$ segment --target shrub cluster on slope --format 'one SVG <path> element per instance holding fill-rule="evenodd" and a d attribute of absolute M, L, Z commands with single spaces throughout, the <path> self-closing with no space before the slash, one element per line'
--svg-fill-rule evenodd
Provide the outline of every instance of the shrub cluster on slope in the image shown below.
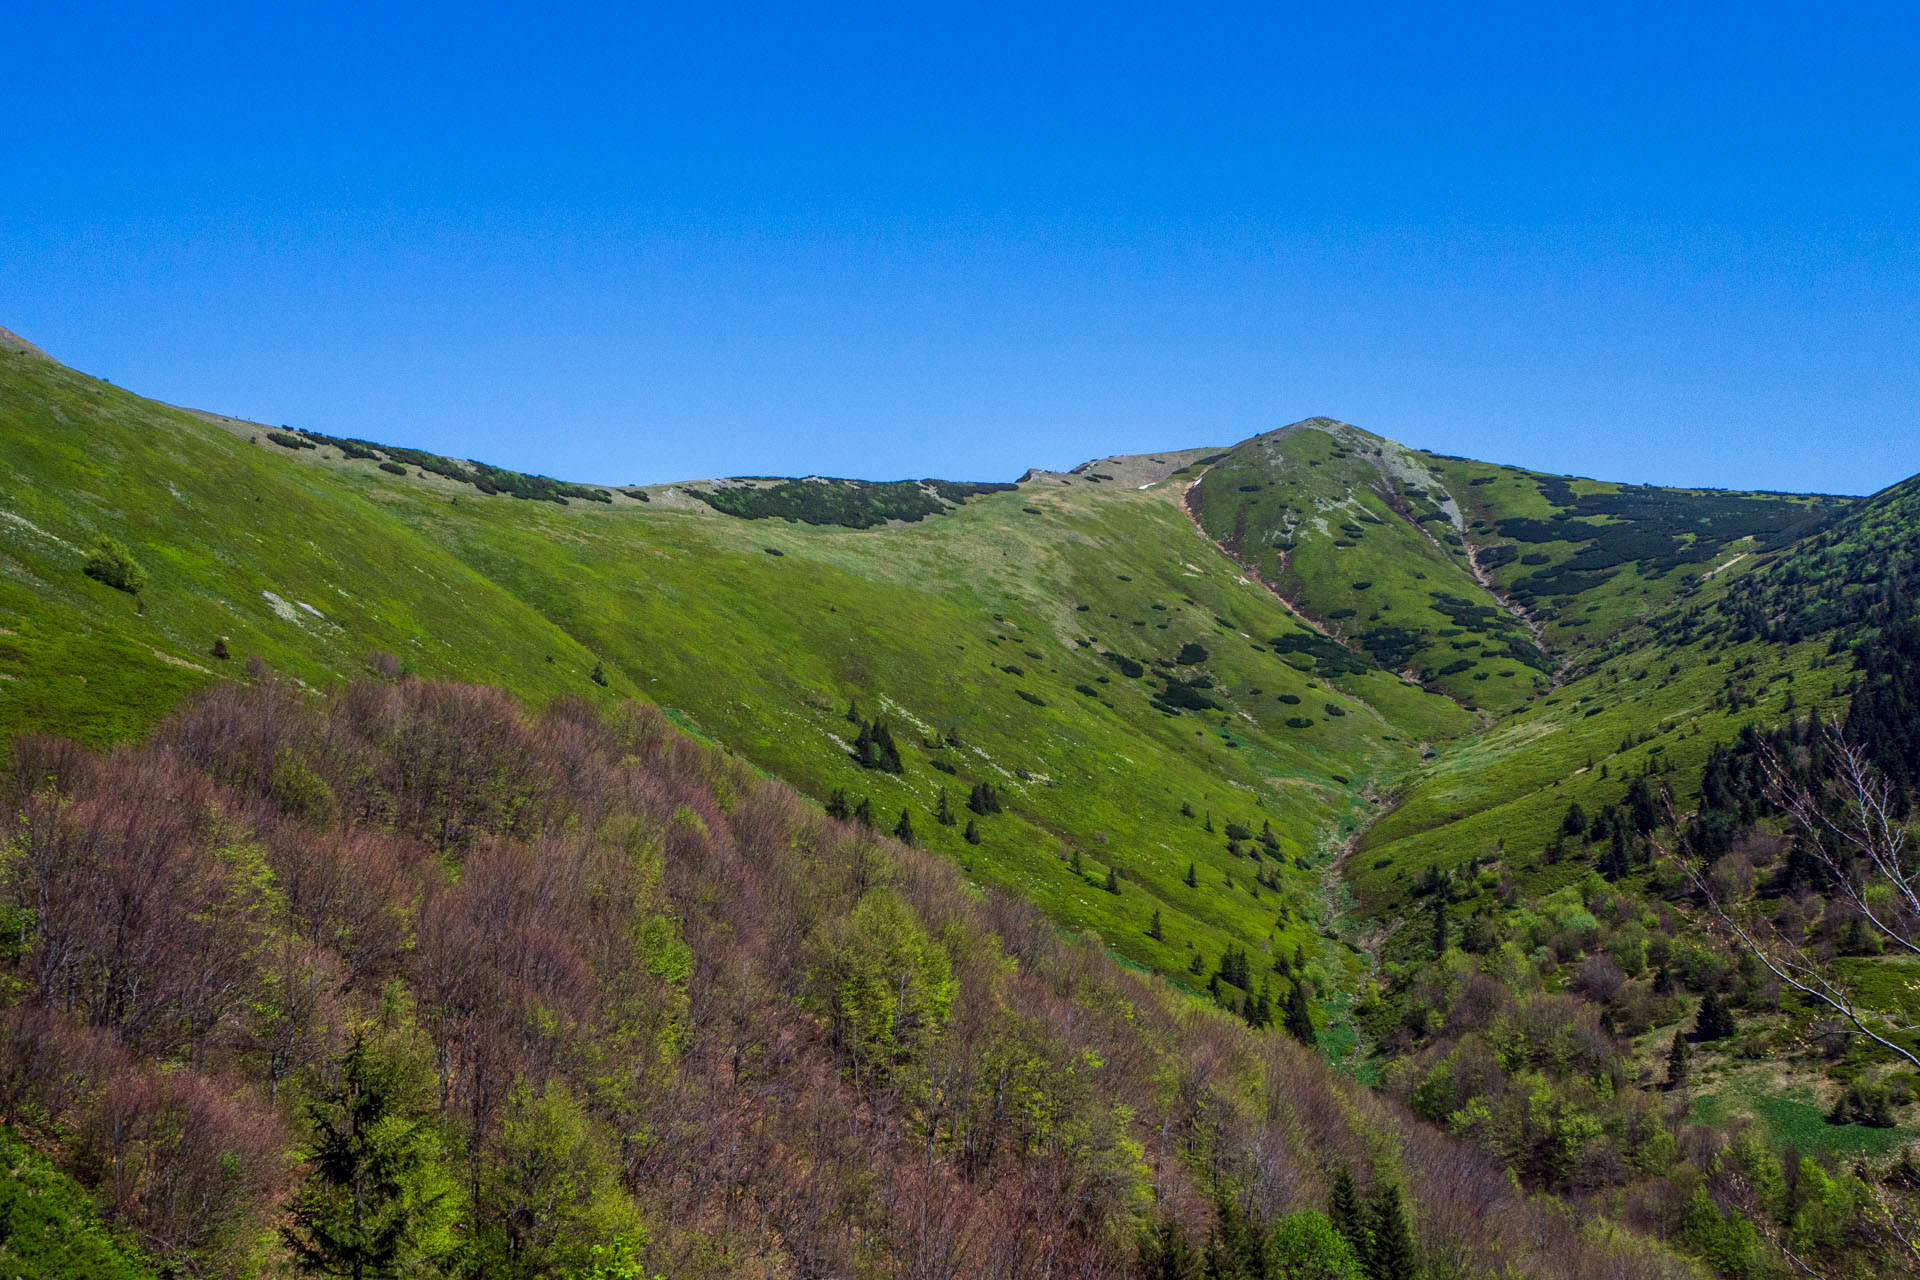
<path fill-rule="evenodd" d="M 865 529 L 895 520 L 912 523 L 985 493 L 1014 490 L 1017 486 L 1005 483 L 960 483 L 937 480 L 878 482 L 830 478 L 785 480 L 765 485 L 737 484 L 716 489 L 690 488 L 691 495 L 724 513 L 746 519 L 778 518 L 802 523 Z"/>
<path fill-rule="evenodd" d="M 54 739 L 22 738 L 5 781 L 8 1007 L 0 1017 L 0 1107 L 53 1151 L 159 1264 L 197 1276 L 276 1272 L 291 1252 L 333 1268 L 435 1275 L 1156 1276 L 1214 1229 L 1211 1275 L 1244 1260 L 1342 1250 L 1310 1212 L 1399 1268 L 1418 1261 L 1550 1276 L 1679 1276 L 1657 1247 L 1574 1228 L 1551 1203 L 1523 1199 L 1497 1169 L 1338 1078 L 1285 1036 L 1254 1033 L 1066 941 L 1030 906 L 964 885 L 951 865 L 822 815 L 730 758 L 694 746 L 644 707 L 603 718 L 578 702 L 526 719 L 502 693 L 412 680 L 354 685 L 325 701 L 269 677 L 247 688 L 225 684 L 165 724 L 147 745 L 97 757 Z"/>
<path fill-rule="evenodd" d="M 487 495 L 503 493 L 516 498 L 565 504 L 574 499 L 611 504 L 613 498 L 607 490 L 504 469 L 476 461 L 464 462 L 420 450 L 386 445 L 364 440 L 336 437 L 301 428 L 296 435 L 278 431 L 267 432 L 268 439 L 288 449 L 314 449 L 321 445 L 331 446 L 350 459 L 377 461 L 383 471 L 404 475 L 407 465 L 457 482 L 469 484 Z"/>

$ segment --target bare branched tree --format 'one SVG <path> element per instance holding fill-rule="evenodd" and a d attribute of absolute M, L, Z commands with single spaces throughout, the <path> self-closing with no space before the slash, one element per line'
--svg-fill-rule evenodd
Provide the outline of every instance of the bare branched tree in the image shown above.
<path fill-rule="evenodd" d="M 1832 804 L 1816 783 L 1804 784 L 1770 746 L 1762 747 L 1770 799 L 1788 816 L 1802 849 L 1826 870 L 1836 899 L 1847 904 L 1884 945 L 1920 957 L 1920 873 L 1909 866 L 1907 833 L 1893 804 L 1891 788 L 1860 749 L 1836 730 L 1825 732 L 1833 763 Z M 1768 918 L 1729 900 L 1706 869 L 1679 850 L 1666 853 L 1707 905 L 1713 930 L 1753 955 L 1782 984 L 1836 1015 L 1854 1031 L 1919 1069 L 1920 1056 L 1893 1037 L 1915 1029 L 1912 1008 L 1884 1009 L 1863 1006 L 1852 986 L 1806 946 L 1787 937 Z"/>

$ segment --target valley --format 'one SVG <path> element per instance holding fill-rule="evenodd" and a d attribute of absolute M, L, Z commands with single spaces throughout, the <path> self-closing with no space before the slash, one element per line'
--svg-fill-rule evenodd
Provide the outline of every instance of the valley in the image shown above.
<path fill-rule="evenodd" d="M 169 407 L 76 372 L 0 330 L 0 740 L 13 749 L 15 990 L 108 1035 L 129 1073 L 218 1060 L 230 1080 L 258 1078 L 267 1031 L 234 1006 L 185 1059 L 28 974 L 46 935 L 44 832 L 171 778 L 219 819 L 179 837 L 205 881 L 248 898 L 245 955 L 302 949 L 250 996 L 321 1070 L 345 1025 L 377 1008 L 389 1047 L 445 1097 L 450 1150 L 494 1160 L 516 1080 L 561 1080 L 570 1106 L 620 1129 L 599 1186 L 624 1239 L 656 1241 L 647 1265 L 691 1274 L 906 1274 L 900 1205 L 950 1194 L 967 1220 L 966 1275 L 997 1233 L 1091 1275 L 1230 1231 L 1233 1213 L 1279 1214 L 1293 1185 L 1332 1195 L 1335 1165 L 1406 1191 L 1426 1256 L 1527 1257 L 1531 1274 L 1763 1275 L 1810 1251 L 1835 1275 L 1879 1274 L 1908 1226 L 1919 1078 L 1731 945 L 1687 868 L 1859 991 L 1876 1025 L 1902 1026 L 1915 963 L 1877 936 L 1841 871 L 1817 866 L 1781 797 L 1796 787 L 1841 818 L 1840 744 L 1858 743 L 1904 819 L 1920 781 L 1920 480 L 1866 498 L 1659 488 L 1553 475 L 1415 450 L 1346 423 L 1315 417 L 1230 445 L 1105 458 L 1008 482 L 753 477 L 639 485 L 564 483 L 365 438 L 336 437 Z M 520 1056 L 452 1071 L 451 950 L 427 956 L 435 902 L 504 921 L 534 848 L 625 895 L 616 929 L 574 881 L 549 886 L 584 986 L 515 987 L 494 1024 L 470 1001 L 459 1013 Z M 306 866 L 297 833 L 393 876 L 397 939 L 356 977 L 360 925 L 272 922 Z M 790 1116 L 738 1083 L 766 1053 L 766 1079 L 824 1102 L 845 1142 L 813 1152 L 845 1189 L 859 1183 L 861 1123 L 886 1171 L 870 1239 L 826 1230 Z M 735 1106 L 791 1167 L 711 1192 L 659 1150 L 677 1088 L 703 1117 Z M 16 1114 L 83 1184 L 87 1106 L 18 1086 Z M 932 994 L 876 1041 L 848 994 L 868 963 Z M 1517 1224 L 1493 1242 L 1448 1236 L 1445 1165 Z M 1077 1197 L 1090 1227 L 1063 1234 L 993 1189 L 1001 1176 L 1030 1197 Z M 1596 1224 L 1571 1263 L 1535 1246 L 1562 1213 Z M 283 1026 L 294 968 L 317 985 L 297 1035 Z M 592 1054 L 574 1059 L 552 1028 L 564 1009 Z M 615 934 L 646 939 L 630 991 Z M 617 1089 L 607 1063 L 660 1054 Z M 293 1121 L 246 1094 L 261 1132 Z M 11 1043 L 54 1042 L 16 1015 Z M 1258 1163 L 1289 1142 L 1285 1176 Z M 212 1266 L 174 1240 L 175 1264 Z"/>

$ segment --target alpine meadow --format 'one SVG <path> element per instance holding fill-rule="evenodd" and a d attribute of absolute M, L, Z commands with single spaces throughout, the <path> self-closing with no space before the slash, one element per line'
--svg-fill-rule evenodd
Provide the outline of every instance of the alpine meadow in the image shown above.
<path fill-rule="evenodd" d="M 1617 484 L 1426 452 L 1329 417 L 1008 478 L 741 477 L 640 485 L 557 480 L 411 447 L 175 408 L 83 374 L 0 329 L 0 1274 L 15 1278 L 406 1277 L 1408 1280 L 1882 1276 L 1920 1270 L 1920 872 L 1920 477 L 1864 497 Z"/>

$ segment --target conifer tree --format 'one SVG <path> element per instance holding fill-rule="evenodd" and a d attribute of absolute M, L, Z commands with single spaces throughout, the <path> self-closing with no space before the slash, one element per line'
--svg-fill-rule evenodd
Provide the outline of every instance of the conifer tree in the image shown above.
<path fill-rule="evenodd" d="M 1070 859 L 1070 868 L 1076 877 L 1084 877 L 1084 868 L 1082 856 L 1079 850 L 1075 849 L 1072 853 Z"/>
<path fill-rule="evenodd" d="M 1191 888 L 1198 888 L 1197 877 L 1195 864 L 1190 863 L 1184 878 L 1184 883 Z"/>
<path fill-rule="evenodd" d="M 840 820 L 845 820 L 851 816 L 851 810 L 846 790 L 842 788 L 835 788 L 829 795 L 825 809 L 827 816 Z"/>
<path fill-rule="evenodd" d="M 1247 1002 L 1244 1016 L 1249 1025 L 1257 1030 L 1271 1025 L 1273 1018 L 1272 1003 L 1269 984 L 1264 979 L 1259 993 Z"/>
<path fill-rule="evenodd" d="M 1691 1048 L 1687 1041 L 1683 1030 L 1675 1029 L 1668 1056 L 1666 1082 L 1669 1088 L 1678 1088 L 1686 1085 L 1690 1071 Z"/>
<path fill-rule="evenodd" d="M 1370 1280 L 1418 1280 L 1421 1267 L 1408 1224 L 1399 1187 L 1382 1181 L 1377 1187 L 1368 1207 L 1368 1223 L 1372 1239 L 1370 1248 L 1363 1257 Z"/>
<path fill-rule="evenodd" d="M 863 796 L 855 808 L 852 816 L 854 821 L 863 827 L 871 828 L 875 825 L 871 803 L 869 797 Z"/>
<path fill-rule="evenodd" d="M 1115 867 L 1109 866 L 1105 878 L 1104 887 L 1107 892 L 1118 895 L 1121 891 Z"/>
<path fill-rule="evenodd" d="M 1141 1237 L 1138 1248 L 1138 1273 L 1142 1280 L 1197 1280 L 1201 1274 L 1201 1260 L 1177 1219 L 1164 1216 L 1156 1226 Z"/>
<path fill-rule="evenodd" d="M 338 1081 L 321 1089 L 307 1108 L 314 1135 L 308 1179 L 292 1203 L 282 1235 L 300 1269 L 359 1280 L 410 1272 L 446 1250 L 451 1185 L 439 1167 L 430 1109 L 401 1064 L 383 1056 L 357 1032 L 338 1063 Z"/>
<path fill-rule="evenodd" d="M 1351 1245 L 1356 1255 L 1363 1259 L 1368 1256 L 1371 1246 L 1371 1235 L 1364 1206 L 1356 1184 L 1349 1169 L 1343 1165 L 1336 1173 L 1329 1204 L 1328 1217 L 1335 1230 Z"/>
<path fill-rule="evenodd" d="M 1286 1029 L 1295 1039 L 1308 1048 L 1318 1047 L 1303 980 L 1297 979 L 1291 985 L 1286 1016 Z"/>
<path fill-rule="evenodd" d="M 898 821 L 895 826 L 893 833 L 895 838 L 903 843 L 912 846 L 915 842 L 915 834 L 909 808 L 903 807 Z"/>
<path fill-rule="evenodd" d="M 1702 1001 L 1696 1016 L 1696 1038 L 1704 1042 L 1716 1041 L 1733 1035 L 1736 1030 L 1734 1015 L 1717 992 L 1709 992 Z"/>
<path fill-rule="evenodd" d="M 1146 932 L 1147 936 L 1157 941 L 1164 941 L 1164 935 L 1160 908 L 1156 907 L 1153 912 L 1150 923 Z"/>
<path fill-rule="evenodd" d="M 981 840 L 975 819 L 969 818 L 963 833 L 964 840 L 971 845 L 979 845 Z"/>
<path fill-rule="evenodd" d="M 940 826 L 950 827 L 956 824 L 956 819 L 950 808 L 946 788 L 940 788 L 935 814 L 935 820 Z"/>

